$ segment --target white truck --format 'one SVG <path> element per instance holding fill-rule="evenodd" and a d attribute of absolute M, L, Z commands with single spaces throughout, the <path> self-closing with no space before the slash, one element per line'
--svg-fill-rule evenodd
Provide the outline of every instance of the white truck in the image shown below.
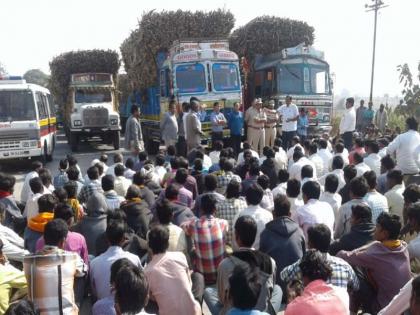
<path fill-rule="evenodd" d="M 112 74 L 106 73 L 82 73 L 80 74 L 72 74 L 69 87 L 68 98 L 63 112 L 64 116 L 64 126 L 66 135 L 72 151 L 77 151 L 81 139 L 87 139 L 95 137 L 101 138 L 104 143 L 112 144 L 117 151 L 120 147 L 120 119 L 118 111 L 118 98 Z"/>

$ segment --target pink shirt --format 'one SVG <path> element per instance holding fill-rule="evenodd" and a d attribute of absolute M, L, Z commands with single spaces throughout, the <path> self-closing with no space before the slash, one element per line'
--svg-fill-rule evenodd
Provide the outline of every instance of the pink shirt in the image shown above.
<path fill-rule="evenodd" d="M 84 236 L 76 232 L 73 232 L 69 231 L 65 242 L 64 249 L 65 250 L 71 252 L 77 253 L 83 260 L 86 265 L 89 265 L 88 251 L 86 243 Z M 36 250 L 37 252 L 43 249 L 45 244 L 44 239 L 42 236 L 41 238 L 39 238 L 36 244 Z"/>
<path fill-rule="evenodd" d="M 358 153 L 363 156 L 366 154 L 365 149 L 362 147 L 355 147 L 349 154 L 348 159 L 349 157 L 349 163 L 352 165 L 354 165 L 354 154 L 357 153 Z"/>
<path fill-rule="evenodd" d="M 149 283 L 149 289 L 151 297 L 157 302 L 160 315 L 184 314 L 195 315 L 201 315 L 201 310 L 200 306 L 193 296 L 191 291 L 192 285 L 187 261 L 185 255 L 180 252 L 167 252 L 163 254 L 153 255 L 151 262 L 145 267 L 144 271 Z"/>
<path fill-rule="evenodd" d="M 349 310 L 346 307 L 339 293 L 333 287 L 322 280 L 316 280 L 309 283 L 305 288 L 303 294 L 292 301 L 286 308 L 285 315 L 345 315 L 349 314 Z"/>

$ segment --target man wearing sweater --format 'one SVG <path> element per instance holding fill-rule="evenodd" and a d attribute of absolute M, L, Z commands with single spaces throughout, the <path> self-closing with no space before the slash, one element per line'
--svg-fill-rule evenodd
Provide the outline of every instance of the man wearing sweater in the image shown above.
<path fill-rule="evenodd" d="M 410 280 L 411 276 L 408 250 L 405 242 L 398 239 L 401 228 L 400 220 L 398 216 L 382 212 L 378 218 L 374 236 L 376 241 L 368 245 L 356 249 L 352 251 L 341 251 L 336 255 L 354 266 L 363 268 L 367 270 L 364 281 L 366 285 L 360 287 L 365 289 L 361 290 L 352 297 L 361 304 L 365 312 L 372 313 L 378 312 L 381 308 L 385 307 L 406 283 Z M 351 310 L 357 312 L 357 309 Z"/>

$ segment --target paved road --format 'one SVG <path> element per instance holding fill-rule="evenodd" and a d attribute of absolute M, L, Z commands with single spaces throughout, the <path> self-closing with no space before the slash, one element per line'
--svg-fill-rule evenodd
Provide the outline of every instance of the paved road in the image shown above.
<path fill-rule="evenodd" d="M 90 165 L 92 160 L 99 157 L 102 153 L 107 153 L 109 156 L 109 160 L 108 164 L 112 164 L 113 153 L 120 152 L 127 154 L 123 149 L 119 150 L 114 150 L 112 146 L 106 145 L 93 141 L 88 142 L 82 142 L 79 147 L 79 151 L 73 154 L 77 159 L 84 176 L 87 169 Z M 31 160 L 15 160 L 11 161 L 0 161 L 0 171 L 6 173 L 14 175 L 16 177 L 17 183 L 15 187 L 15 197 L 20 200 L 20 193 L 24 180 L 25 175 L 30 172 Z M 62 133 L 59 133 L 57 139 L 57 144 L 54 153 L 54 158 L 52 162 L 47 162 L 46 167 L 51 171 L 52 176 L 56 175 L 60 159 L 65 158 L 67 154 L 72 153 L 65 137 Z M 120 143 L 124 143 L 122 139 Z"/>

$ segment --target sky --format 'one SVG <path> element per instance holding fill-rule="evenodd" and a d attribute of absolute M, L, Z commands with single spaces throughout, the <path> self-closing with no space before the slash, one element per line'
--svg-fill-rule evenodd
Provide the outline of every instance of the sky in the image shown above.
<path fill-rule="evenodd" d="M 230 9 L 236 19 L 235 27 L 242 26 L 257 16 L 272 15 L 306 21 L 316 29 L 314 47 L 325 52 L 325 56 L 335 77 L 334 89 L 336 94 L 349 94 L 357 96 L 369 96 L 373 34 L 373 12 L 365 13 L 365 4 L 372 4 L 372 0 L 267 0 L 263 1 L 223 0 L 202 1 L 180 0 L 175 1 L 165 0 L 144 1 L 136 0 L 66 0 L 0 0 L 0 61 L 11 75 L 22 75 L 26 70 L 38 68 L 49 74 L 49 61 L 58 54 L 71 50 L 100 48 L 119 50 L 120 45 L 136 27 L 143 12 L 153 9 L 159 10 L 203 10 L 207 11 L 218 8 Z M 383 0 L 389 7 L 382 9 L 378 16 L 377 45 L 374 91 L 374 95 L 381 96 L 385 94 L 392 96 L 401 93 L 402 87 L 399 83 L 397 65 L 409 62 L 414 73 L 420 60 L 420 28 L 417 23 L 420 6 L 420 0 Z"/>

